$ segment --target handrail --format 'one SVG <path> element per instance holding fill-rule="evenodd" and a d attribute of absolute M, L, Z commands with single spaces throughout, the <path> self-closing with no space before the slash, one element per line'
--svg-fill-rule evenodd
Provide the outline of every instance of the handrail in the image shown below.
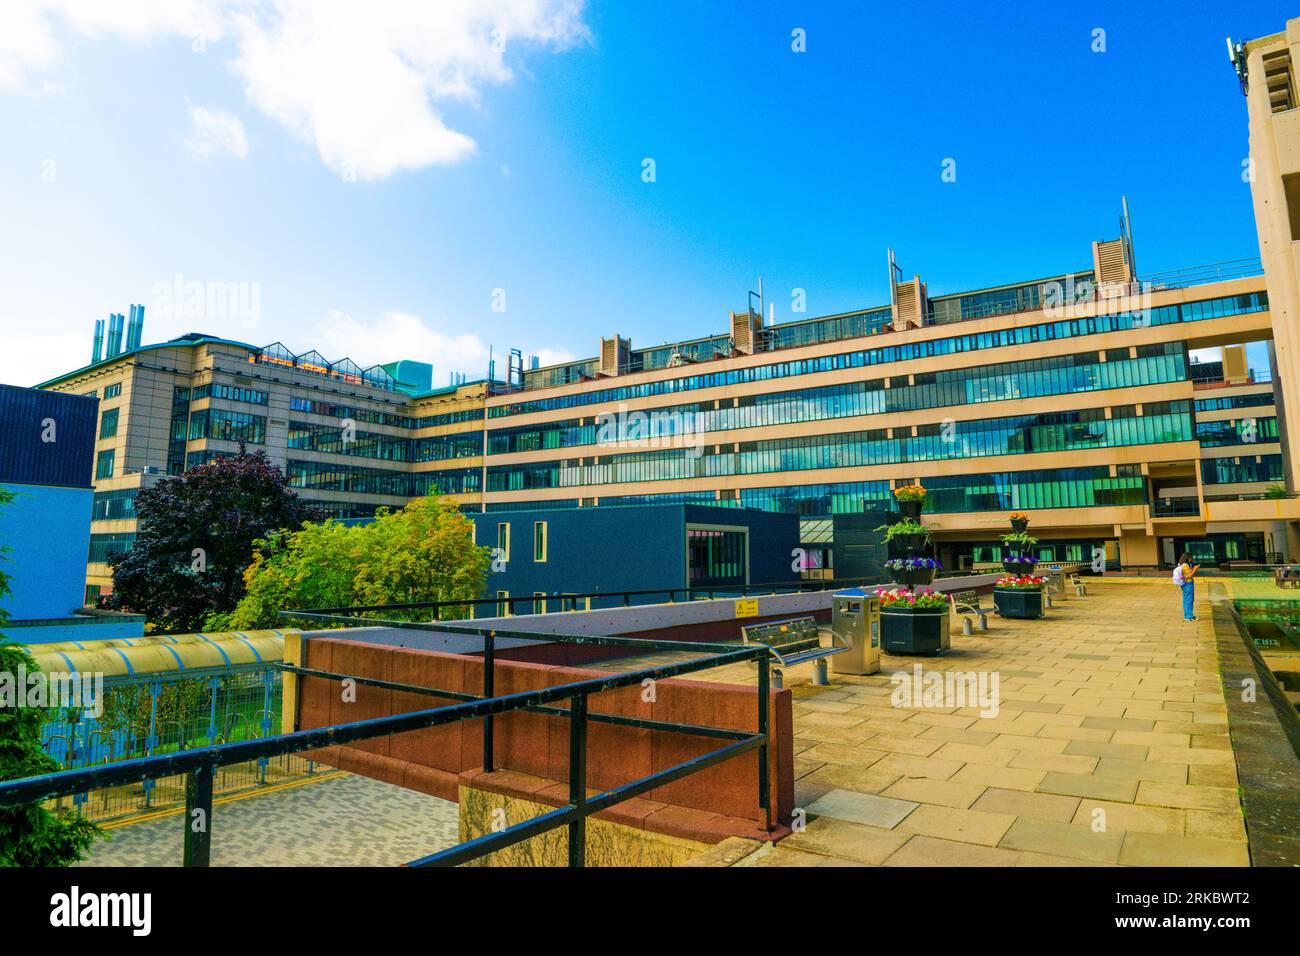
<path fill-rule="evenodd" d="M 665 664 L 528 691 L 498 696 L 492 695 L 493 644 L 501 632 L 489 629 L 457 628 L 484 636 L 485 696 L 408 713 L 360 720 L 318 728 L 57 772 L 0 783 L 0 807 L 21 806 L 71 794 L 182 773 L 187 774 L 183 861 L 186 866 L 209 865 L 213 784 L 216 768 L 280 755 L 340 745 L 472 719 L 484 719 L 484 770 L 492 771 L 492 717 L 524 709 L 570 719 L 570 803 L 565 807 L 417 860 L 410 865 L 455 865 L 493 852 L 560 826 L 569 826 L 569 865 L 585 864 L 585 820 L 590 815 L 745 752 L 757 749 L 759 802 L 767 829 L 772 828 L 768 757 L 770 742 L 770 675 L 767 648 L 623 638 L 595 639 L 572 635 L 538 635 L 551 639 L 684 649 L 694 647 L 712 652 L 707 657 Z M 758 731 L 754 733 L 587 712 L 588 697 L 602 692 L 751 660 L 758 664 Z M 726 746 L 588 798 L 586 792 L 586 727 L 590 720 L 729 739 Z M 283 665 L 285 670 L 379 685 L 392 683 Z M 397 686 L 432 696 L 469 696 L 435 689 Z M 433 626 L 408 622 L 384 622 L 421 629 Z M 567 709 L 543 706 L 565 700 L 573 701 Z"/>
<path fill-rule="evenodd" d="M 525 595 L 502 598 L 495 597 L 322 608 L 309 608 L 298 611 L 281 611 L 286 615 L 300 614 L 335 615 L 375 611 L 440 610 L 445 607 L 472 607 L 505 604 L 512 608 L 516 603 L 561 600 L 582 600 L 590 598 L 622 598 L 625 606 L 631 606 L 628 597 L 648 595 L 667 595 L 670 603 L 675 601 L 675 595 L 700 594 L 734 596 L 737 591 L 742 598 L 755 592 L 762 594 L 813 592 L 841 587 L 880 583 L 877 577 L 844 579 L 813 579 L 745 585 L 725 585 L 695 588 L 657 588 L 636 590 L 546 594 L 545 596 Z"/>

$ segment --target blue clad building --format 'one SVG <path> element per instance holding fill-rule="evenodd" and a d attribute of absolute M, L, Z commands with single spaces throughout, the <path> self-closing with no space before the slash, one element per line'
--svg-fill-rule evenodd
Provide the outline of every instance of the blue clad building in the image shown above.
<path fill-rule="evenodd" d="M 798 516 L 752 509 L 673 504 L 473 513 L 476 544 L 493 549 L 493 562 L 487 578 L 487 597 L 536 599 L 517 603 L 513 613 L 537 613 L 564 607 L 563 595 L 659 589 L 680 591 L 687 588 L 708 590 L 755 584 L 794 583 L 800 529 Z M 633 597 L 630 603 L 656 603 L 667 599 L 665 594 Z M 590 607 L 609 606 L 609 602 L 592 599 Z M 484 616 L 493 609 L 483 608 L 478 616 Z"/>
<path fill-rule="evenodd" d="M 108 615 L 83 612 L 86 557 L 88 553 L 93 492 L 91 483 L 99 400 L 91 397 L 0 385 L 0 486 L 13 500 L 0 506 L 0 547 L 5 548 L 0 565 L 10 578 L 11 594 L 0 598 L 0 604 L 10 619 L 2 627 L 6 638 L 23 643 L 140 636 L 144 619 L 133 615 Z"/>

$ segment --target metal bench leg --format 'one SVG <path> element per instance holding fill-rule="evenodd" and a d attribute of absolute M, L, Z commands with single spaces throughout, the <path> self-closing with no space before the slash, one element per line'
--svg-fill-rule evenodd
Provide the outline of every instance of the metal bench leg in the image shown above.
<path fill-rule="evenodd" d="M 986 631 L 988 630 L 988 617 L 987 613 L 980 613 L 979 617 L 980 619 L 980 629 Z"/>
<path fill-rule="evenodd" d="M 971 636 L 973 632 L 972 622 L 970 616 L 963 616 L 962 623 L 963 628 L 962 632 L 964 636 Z"/>
<path fill-rule="evenodd" d="M 1046 607 L 1050 609 L 1053 605 L 1052 598 L 1050 593 L 1045 593 L 1044 598 Z"/>
<path fill-rule="evenodd" d="M 783 688 L 783 673 L 780 669 L 773 666 L 771 667 L 769 676 L 772 688 L 779 690 Z"/>
<path fill-rule="evenodd" d="M 829 684 L 828 673 L 828 663 L 825 657 L 812 661 L 812 684 L 818 686 L 826 686 Z"/>
<path fill-rule="evenodd" d="M 1086 587 L 1081 584 L 1075 586 L 1076 594 L 1077 596 L 1082 597 L 1086 595 Z"/>

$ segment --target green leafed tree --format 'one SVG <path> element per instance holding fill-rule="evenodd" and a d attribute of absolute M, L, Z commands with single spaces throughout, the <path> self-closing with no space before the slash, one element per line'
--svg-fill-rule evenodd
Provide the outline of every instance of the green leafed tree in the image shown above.
<path fill-rule="evenodd" d="M 0 866 L 48 867 L 68 865 L 82 859 L 99 832 L 94 825 L 80 817 L 57 814 L 39 804 L 13 808 L 0 808 Z M 63 768 L 42 748 L 41 731 L 49 712 L 43 708 L 27 707 L 20 694 L 15 699 L 0 701 L 0 782 L 53 772 Z M 20 672 L 33 673 L 40 669 L 25 647 L 10 642 L 0 633 L 0 674 L 9 675 L 14 682 Z M 11 594 L 10 577 L 0 568 L 0 602 Z M 12 493 L 0 488 L 0 507 L 12 501 Z M 0 627 L 9 619 L 7 613 L 0 606 Z M 0 549 L 1 560 L 8 549 Z"/>
<path fill-rule="evenodd" d="M 280 531 L 297 529 L 319 514 L 291 490 L 283 473 L 260 452 L 223 458 L 188 470 L 184 475 L 165 479 L 137 494 L 136 503 L 138 526 L 133 550 L 112 559 L 114 585 L 111 606 L 144 614 L 153 625 L 165 631 L 197 631 L 209 616 L 232 611 L 244 595 L 244 573 L 254 558 L 254 543 Z"/>
<path fill-rule="evenodd" d="M 473 544 L 473 523 L 452 504 L 435 497 L 419 498 L 396 512 L 382 507 L 372 523 L 347 527 L 334 520 L 307 524 L 300 531 L 272 534 L 258 542 L 258 551 L 245 575 L 246 593 L 232 613 L 212 616 L 206 625 L 209 630 L 248 629 L 282 626 L 285 622 L 276 612 L 287 609 L 478 599 L 485 585 L 490 550 Z M 444 608 L 442 619 L 465 616 L 466 608 Z M 403 617 L 429 619 L 429 612 L 411 612 Z"/>

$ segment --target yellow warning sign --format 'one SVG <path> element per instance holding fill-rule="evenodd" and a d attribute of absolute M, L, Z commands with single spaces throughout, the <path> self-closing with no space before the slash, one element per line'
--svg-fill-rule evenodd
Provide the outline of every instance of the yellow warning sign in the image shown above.
<path fill-rule="evenodd" d="M 759 615 L 759 603 L 757 598 L 752 598 L 748 599 L 738 599 L 735 603 L 735 618 L 755 617 Z"/>

